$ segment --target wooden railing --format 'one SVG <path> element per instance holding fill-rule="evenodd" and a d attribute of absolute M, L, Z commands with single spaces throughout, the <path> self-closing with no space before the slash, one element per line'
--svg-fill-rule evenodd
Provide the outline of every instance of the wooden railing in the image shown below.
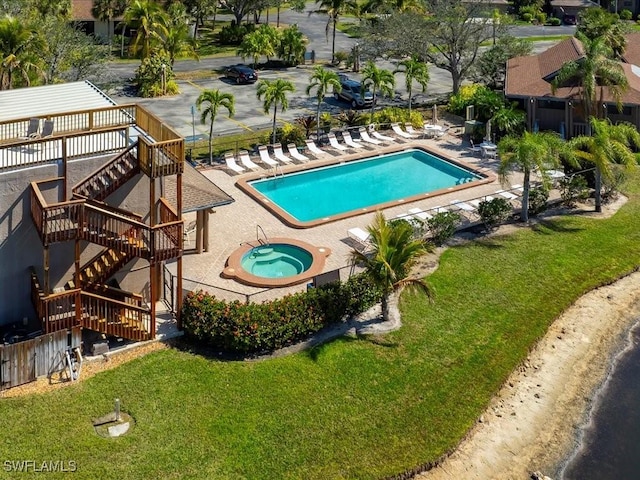
<path fill-rule="evenodd" d="M 75 289 L 48 295 L 44 295 L 34 270 L 31 270 L 32 299 L 43 328 L 44 332 L 48 333 L 81 325 L 86 328 L 110 335 L 136 340 L 149 340 L 155 335 L 155 321 L 152 317 L 150 311 L 141 306 L 141 296 L 115 289 L 117 292 L 106 291 L 120 295 L 127 294 L 124 301 L 105 297 L 98 294 Z"/>
<path fill-rule="evenodd" d="M 153 259 L 155 262 L 179 258 L 182 254 L 182 244 L 184 225 L 183 220 L 178 220 L 173 222 L 160 224 L 151 228 L 151 243 L 153 246 L 154 255 Z"/>
<path fill-rule="evenodd" d="M 138 168 L 138 162 L 134 152 L 137 147 L 137 141 L 136 143 L 117 155 L 112 160 L 93 172 L 75 185 L 73 188 L 74 195 L 81 195 L 85 197 L 90 197 L 92 192 L 100 192 L 99 199 L 103 199 L 115 190 L 131 177 L 130 173 L 135 172 Z M 106 184 L 102 181 L 105 176 L 109 178 L 109 182 Z M 118 169 L 119 165 L 124 171 Z"/>
<path fill-rule="evenodd" d="M 56 203 L 48 205 L 45 201 L 43 196 L 39 188 L 39 183 L 47 183 L 51 181 L 31 182 L 31 215 L 41 239 L 43 245 L 75 239 L 78 234 L 79 225 L 83 215 L 83 200 L 78 200 L 67 202 Z"/>
<path fill-rule="evenodd" d="M 145 108 L 135 103 L 135 124 L 149 134 L 152 138 L 158 142 L 162 142 L 174 140 L 181 140 L 181 136 L 174 130 Z"/>
<path fill-rule="evenodd" d="M 171 204 L 167 200 L 165 197 L 161 197 L 159 201 L 160 205 L 159 211 L 160 215 L 160 223 L 167 223 L 179 220 L 178 214 Z"/>
<path fill-rule="evenodd" d="M 138 157 L 141 170 L 149 177 L 154 179 L 159 177 L 183 173 L 184 169 L 184 141 L 181 139 L 155 143 L 151 143 L 143 138 L 139 138 Z"/>

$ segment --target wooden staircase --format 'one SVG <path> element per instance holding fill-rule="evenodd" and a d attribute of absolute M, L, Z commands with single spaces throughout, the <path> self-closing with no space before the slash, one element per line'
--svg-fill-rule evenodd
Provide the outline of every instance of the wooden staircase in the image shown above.
<path fill-rule="evenodd" d="M 71 280 L 65 284 L 65 290 L 73 289 L 77 287 L 84 288 L 89 288 L 95 285 L 104 284 L 121 268 L 134 257 L 128 253 L 110 248 L 106 248 L 80 268 L 80 272 L 78 277 L 75 281 Z"/>
<path fill-rule="evenodd" d="M 73 194 L 74 198 L 84 198 L 98 201 L 102 201 L 133 177 L 140 172 L 139 162 L 136 155 L 137 147 L 137 143 L 113 158 L 111 161 L 94 172 L 73 187 Z"/>

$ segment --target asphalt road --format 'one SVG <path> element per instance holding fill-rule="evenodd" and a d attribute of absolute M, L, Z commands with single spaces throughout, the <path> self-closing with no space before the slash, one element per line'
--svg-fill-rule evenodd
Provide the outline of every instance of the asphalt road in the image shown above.
<path fill-rule="evenodd" d="M 205 89 L 219 89 L 234 95 L 236 112 L 234 118 L 228 119 L 224 110 L 219 114 L 214 125 L 214 135 L 218 136 L 244 130 L 251 131 L 270 127 L 272 116 L 264 113 L 262 103 L 256 96 L 256 85 L 237 85 L 214 75 L 210 79 L 195 81 L 178 81 L 180 94 L 170 97 L 148 99 L 132 96 L 120 87 L 107 89 L 107 93 L 118 103 L 140 103 L 172 126 L 184 137 L 208 135 L 208 125 L 200 124 L 198 111 L 192 116 L 192 107 L 200 93 Z M 296 91 L 290 98 L 289 110 L 278 114 L 278 121 L 291 121 L 303 115 L 315 114 L 317 100 L 306 95 L 311 64 L 280 70 L 259 70 L 260 79 L 286 78 L 295 84 Z M 325 33 L 326 15 L 283 11 L 281 15 L 281 24 L 291 25 L 296 23 L 309 40 L 308 51 L 315 50 L 317 61 L 324 62 L 331 60 L 331 40 L 327 41 Z M 414 100 L 443 95 L 451 91 L 451 77 L 447 71 L 430 66 L 430 81 L 424 95 L 418 89 L 414 89 Z M 213 71 L 244 61 L 239 57 L 210 58 L 199 60 L 178 60 L 173 68 L 177 72 L 209 69 Z M 513 34 L 522 37 L 549 35 L 572 35 L 576 27 L 569 26 L 547 27 L 528 26 L 524 27 L 514 27 Z M 109 68 L 108 84 L 120 86 L 133 76 L 138 63 L 111 63 Z M 350 51 L 357 40 L 336 31 L 336 51 Z M 327 96 L 321 110 L 337 113 L 350 105 Z M 396 99 L 407 99 L 402 74 L 396 76 Z M 540 42 L 535 46 L 538 51 L 546 49 L 555 42 Z M 379 66 L 393 70 L 395 65 L 387 61 L 380 61 Z M 381 104 L 393 104 L 395 100 L 383 100 Z M 360 74 L 345 72 L 356 79 Z M 275 25 L 275 16 L 271 16 L 270 22 Z"/>

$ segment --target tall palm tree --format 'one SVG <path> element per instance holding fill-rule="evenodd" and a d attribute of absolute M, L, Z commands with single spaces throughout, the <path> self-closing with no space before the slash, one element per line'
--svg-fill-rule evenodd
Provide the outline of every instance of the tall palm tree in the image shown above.
<path fill-rule="evenodd" d="M 601 188 L 603 177 L 609 179 L 612 175 L 612 165 L 621 163 L 629 168 L 635 167 L 640 158 L 639 154 L 634 154 L 631 148 L 640 149 L 640 134 L 634 125 L 624 123 L 613 125 L 608 119 L 600 120 L 592 117 L 590 121 L 592 134 L 588 136 L 580 136 L 572 138 L 569 142 L 569 146 L 577 158 L 595 165 L 595 212 L 602 212 Z"/>
<path fill-rule="evenodd" d="M 212 148 L 213 138 L 213 126 L 219 110 L 221 107 L 226 109 L 230 119 L 235 113 L 235 99 L 233 95 L 229 93 L 224 93 L 217 90 L 204 90 L 199 96 L 196 101 L 196 106 L 201 113 L 200 119 L 202 124 L 206 124 L 208 119 L 210 123 L 209 128 L 209 138 L 208 142 L 209 150 L 209 162 L 213 162 Z"/>
<path fill-rule="evenodd" d="M 23 85 L 30 86 L 30 75 L 34 73 L 41 73 L 37 53 L 42 46 L 37 32 L 31 29 L 19 19 L 11 16 L 0 17 L 0 90 L 5 90 L 13 88 L 16 81 L 21 80 Z"/>
<path fill-rule="evenodd" d="M 317 139 L 320 139 L 320 114 L 321 104 L 329 90 L 331 86 L 334 92 L 340 92 L 342 88 L 338 75 L 333 71 L 324 68 L 318 65 L 314 69 L 312 74 L 310 77 L 310 82 L 306 90 L 306 94 L 310 95 L 312 90 L 316 88 L 317 110 L 316 114 L 317 130 Z"/>
<path fill-rule="evenodd" d="M 91 11 L 93 16 L 100 21 L 107 22 L 107 43 L 111 45 L 111 28 L 113 19 L 123 14 L 127 6 L 127 0 L 94 0 Z"/>
<path fill-rule="evenodd" d="M 628 81 L 619 62 L 610 59 L 612 55 L 611 49 L 602 38 L 589 39 L 579 32 L 575 35 L 582 43 L 585 54 L 581 59 L 565 63 L 560 69 L 551 84 L 553 93 L 567 84 L 579 88 L 582 99 L 585 119 L 587 123 L 587 135 L 590 135 L 590 117 L 594 116 L 598 118 L 602 117 L 602 108 L 605 89 L 609 91 L 617 103 L 618 109 L 622 109 L 621 96 L 628 87 Z M 598 99 L 598 89 L 600 94 Z"/>
<path fill-rule="evenodd" d="M 428 65 L 415 57 L 410 58 L 400 62 L 397 69 L 393 73 L 394 75 L 401 72 L 405 74 L 405 84 L 409 98 L 408 108 L 409 112 L 409 117 L 411 116 L 412 94 L 412 89 L 414 81 L 418 83 L 422 88 L 422 92 L 426 92 L 426 87 L 430 79 L 428 68 Z"/>
<path fill-rule="evenodd" d="M 142 59 L 150 57 L 152 52 L 156 45 L 162 42 L 167 36 L 167 27 L 168 19 L 166 14 L 161 5 L 152 0 L 134 0 L 127 8 L 124 14 L 124 20 L 127 25 L 137 30 L 136 36 L 132 44 L 132 48 L 136 53 L 140 53 Z"/>
<path fill-rule="evenodd" d="M 319 0 L 315 3 L 319 4 L 319 8 L 311 13 L 323 13 L 328 15 L 328 19 L 326 27 L 327 41 L 330 27 L 333 26 L 332 37 L 332 58 L 331 62 L 335 63 L 335 47 L 336 27 L 338 22 L 339 16 L 352 11 L 356 11 L 358 7 L 356 0 Z"/>
<path fill-rule="evenodd" d="M 377 67 L 372 61 L 368 61 L 362 71 L 362 80 L 363 86 L 372 86 L 373 101 L 371 107 L 371 120 L 373 123 L 373 116 L 376 99 L 376 94 L 379 90 L 383 95 L 394 96 L 395 78 L 391 71 Z"/>
<path fill-rule="evenodd" d="M 272 143 L 276 143 L 276 124 L 278 103 L 280 104 L 283 112 L 288 108 L 287 92 L 295 92 L 295 87 L 292 82 L 282 79 L 277 79 L 273 81 L 262 80 L 258 83 L 257 92 L 257 96 L 260 101 L 264 98 L 263 105 L 264 113 L 268 114 L 272 105 L 274 109 L 273 116 Z"/>
<path fill-rule="evenodd" d="M 381 291 L 382 316 L 385 321 L 389 320 L 389 301 L 391 295 L 406 286 L 419 288 L 431 298 L 432 292 L 427 283 L 422 278 L 409 278 L 411 268 L 419 257 L 425 254 L 428 250 L 422 241 L 413 239 L 413 227 L 406 221 L 388 222 L 381 212 L 377 212 L 373 222 L 368 228 L 372 250 L 366 253 L 353 249 L 350 257 L 356 262 L 364 266 L 366 273 Z"/>
<path fill-rule="evenodd" d="M 515 166 L 523 172 L 523 192 L 521 218 L 522 222 L 528 222 L 529 193 L 530 189 L 530 178 L 532 170 L 538 170 L 541 174 L 545 184 L 549 184 L 549 178 L 546 172 L 556 168 L 560 165 L 560 154 L 567 151 L 567 146 L 566 142 L 553 133 L 543 132 L 537 132 L 533 133 L 525 131 L 521 137 L 509 136 L 502 139 L 498 145 L 501 160 L 498 171 L 502 181 L 505 181 Z"/>

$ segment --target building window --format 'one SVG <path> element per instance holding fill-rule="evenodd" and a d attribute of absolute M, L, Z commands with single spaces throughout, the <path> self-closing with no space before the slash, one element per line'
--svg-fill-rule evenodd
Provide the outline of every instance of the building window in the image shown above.
<path fill-rule="evenodd" d="M 543 109 L 560 110 L 564 110 L 565 108 L 565 102 L 561 101 L 551 100 L 538 100 L 538 108 Z"/>

